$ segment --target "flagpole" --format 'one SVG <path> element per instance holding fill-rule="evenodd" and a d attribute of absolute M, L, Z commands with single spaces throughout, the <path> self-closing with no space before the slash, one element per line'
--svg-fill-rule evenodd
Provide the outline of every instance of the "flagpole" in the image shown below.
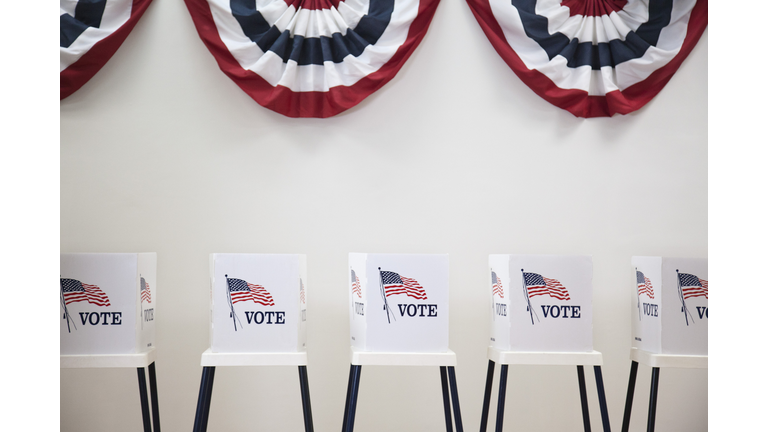
<path fill-rule="evenodd" d="M 639 286 L 637 290 L 638 308 L 639 320 L 642 320 L 642 315 L 640 307 L 639 290 Z M 637 268 L 635 268 L 636 272 L 635 279 L 636 277 L 636 288 L 637 286 Z M 647 284 L 646 286 L 646 291 L 647 289 Z"/>
<path fill-rule="evenodd" d="M 70 325 L 69 324 L 70 320 L 72 320 L 72 324 L 76 326 L 74 322 L 71 318 L 68 312 L 68 310 L 66 306 L 66 302 L 63 295 L 63 288 L 61 284 L 61 278 L 60 281 L 60 289 L 62 305 L 65 313 L 65 317 L 67 321 L 68 331 L 68 333 L 71 333 Z"/>
<path fill-rule="evenodd" d="M 524 269 L 521 269 L 521 271 L 523 279 L 524 295 L 525 295 L 528 306 L 529 313 L 531 318 L 532 325 L 534 325 L 533 316 L 533 312 L 532 307 L 530 303 L 530 298 L 527 289 L 527 285 L 525 281 L 524 273 Z"/>
<path fill-rule="evenodd" d="M 236 332 L 237 331 L 236 316 L 231 299 L 230 289 L 228 275 L 225 274 L 225 278 L 227 281 L 227 296 L 231 311 L 231 316 L 233 319 L 233 324 Z"/>
<path fill-rule="evenodd" d="M 384 302 L 384 307 L 387 312 L 388 323 L 391 323 L 390 318 L 390 310 L 386 297 L 386 293 L 384 287 L 383 280 L 380 267 L 378 267 L 379 272 L 380 276 L 380 284 L 381 292 Z"/>
<path fill-rule="evenodd" d="M 686 319 L 686 323 L 687 327 L 689 325 L 688 320 L 688 316 L 689 312 L 685 303 L 685 300 L 682 291 L 682 287 L 680 283 L 679 273 L 679 269 L 676 269 L 677 276 L 678 292 L 679 297 L 683 306 L 683 311 Z M 691 314 L 691 321 L 693 321 L 693 317 Z"/>

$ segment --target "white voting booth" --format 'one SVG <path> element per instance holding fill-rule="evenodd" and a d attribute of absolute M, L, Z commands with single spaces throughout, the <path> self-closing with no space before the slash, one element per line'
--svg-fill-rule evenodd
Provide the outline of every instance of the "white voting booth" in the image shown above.
<path fill-rule="evenodd" d="M 652 371 L 648 423 L 648 431 L 654 431 L 659 376 L 661 367 L 678 368 L 708 368 L 708 264 L 705 258 L 676 258 L 638 256 L 632 257 L 631 298 L 632 346 L 630 352 L 631 366 L 622 431 L 628 431 L 638 363 L 651 367 Z"/>
<path fill-rule="evenodd" d="M 207 430 L 215 366 L 298 366 L 306 432 L 313 431 L 307 372 L 306 338 L 307 288 L 306 256 L 296 254 L 235 254 L 217 253 L 210 255 L 210 348 L 203 353 L 201 359 L 203 371 L 194 427 L 195 432 Z"/>
<path fill-rule="evenodd" d="M 156 253 L 75 253 L 77 254 L 60 254 L 60 368 L 90 368 L 137 367 L 144 427 L 144 431 L 160 431 L 155 366 L 155 323 L 157 298 L 156 267 Z M 149 403 L 145 373 L 147 366 L 149 373 L 152 413 L 150 421 Z"/>
<path fill-rule="evenodd" d="M 589 256 L 519 255 L 496 254 L 489 256 L 488 288 L 487 295 L 490 300 L 490 322 L 491 332 L 488 353 L 489 362 L 480 431 L 486 431 L 495 364 L 501 363 L 499 397 L 496 424 L 496 431 L 502 431 L 508 365 L 576 365 L 577 369 L 585 430 L 590 430 L 588 407 L 583 366 L 587 365 L 594 366 L 596 382 L 604 430 L 610 430 L 601 372 L 602 354 L 593 350 L 592 337 L 592 262 Z"/>
<path fill-rule="evenodd" d="M 347 396 L 342 431 L 353 431 L 360 376 L 363 365 L 394 366 L 440 366 L 446 426 L 449 431 L 452 427 L 451 398 L 453 409 L 453 417 L 458 431 L 463 431 L 455 374 L 456 354 L 448 349 L 448 275 L 448 254 L 382 254 L 350 253 L 348 276 L 349 284 L 347 288 L 349 296 L 351 362 Z"/>

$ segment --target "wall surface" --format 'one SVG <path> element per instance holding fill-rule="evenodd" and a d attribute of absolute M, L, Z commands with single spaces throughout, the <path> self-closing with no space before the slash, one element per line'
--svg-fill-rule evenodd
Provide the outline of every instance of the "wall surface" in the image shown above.
<path fill-rule="evenodd" d="M 480 421 L 489 331 L 487 269 L 489 253 L 586 254 L 594 258 L 594 348 L 604 354 L 603 372 L 613 430 L 620 428 L 629 369 L 631 274 L 631 255 L 707 257 L 707 203 L 708 31 L 665 89 L 638 113 L 606 119 L 579 119 L 547 103 L 525 86 L 496 54 L 463 0 L 442 0 L 426 37 L 395 79 L 354 108 L 331 119 L 289 119 L 259 106 L 226 77 L 200 40 L 182 1 L 155 0 L 120 50 L 88 84 L 60 104 L 61 176 L 61 252 L 158 252 L 157 368 L 162 429 L 169 432 L 192 429 L 201 372 L 200 355 L 208 346 L 208 254 L 214 252 L 305 253 L 308 258 L 308 367 L 315 427 L 318 432 L 340 430 L 349 368 L 348 252 L 446 253 L 450 255 L 450 348 L 458 354 L 457 375 L 465 429 L 476 430 Z M 231 367 L 217 369 L 209 426 L 212 431 L 303 431 L 296 369 Z M 355 429 L 362 431 L 437 431 L 444 428 L 438 369 L 368 367 L 363 370 Z M 134 431 L 142 428 L 135 370 L 60 370 L 61 431 Z M 512 367 L 509 378 L 504 430 L 547 431 L 582 428 L 575 367 Z M 708 385 L 706 370 L 662 370 L 656 430 L 682 432 L 707 431 Z M 644 430 L 651 370 L 641 365 L 631 431 Z M 599 429 L 600 421 L 592 370 L 587 373 L 593 427 Z"/>

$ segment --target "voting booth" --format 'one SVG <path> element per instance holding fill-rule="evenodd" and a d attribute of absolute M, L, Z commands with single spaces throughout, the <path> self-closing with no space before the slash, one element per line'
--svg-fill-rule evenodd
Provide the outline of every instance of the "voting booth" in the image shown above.
<path fill-rule="evenodd" d="M 157 257 L 155 253 L 76 253 L 60 255 L 60 357 L 61 368 L 137 367 L 144 428 L 145 432 L 151 431 L 153 425 L 156 432 L 160 431 L 155 365 L 155 323 L 158 294 L 156 279 L 156 265 Z M 149 369 L 149 377 L 152 411 L 150 416 L 145 369 Z"/>
<path fill-rule="evenodd" d="M 60 334 L 60 354 L 65 355 L 130 354 L 145 352 L 154 347 L 155 333 L 154 315 L 157 296 L 156 271 L 156 253 L 117 253 L 113 254 L 60 254 L 60 301 L 61 305 Z"/>
<path fill-rule="evenodd" d="M 305 255 L 293 254 L 238 254 L 216 253 L 210 255 L 210 348 L 202 354 L 201 363 L 203 370 L 194 427 L 195 432 L 206 431 L 215 370 L 216 366 L 298 366 L 306 432 L 313 431 L 307 371 L 306 334 L 308 288 Z"/>
<path fill-rule="evenodd" d="M 373 254 L 351 253 L 349 257 L 350 277 L 349 295 L 350 301 L 350 342 L 353 349 L 360 351 L 399 352 L 448 352 L 448 255 Z"/>
<path fill-rule="evenodd" d="M 707 259 L 650 257 L 632 257 L 633 282 L 631 299 L 632 335 L 632 346 L 649 353 L 679 355 L 708 355 L 708 276 Z"/>
<path fill-rule="evenodd" d="M 349 301 L 351 364 L 342 431 L 349 432 L 353 430 L 360 376 L 362 366 L 440 366 L 446 424 L 447 429 L 451 431 L 452 417 L 458 431 L 462 430 L 462 425 L 455 374 L 456 356 L 448 347 L 448 254 L 389 254 L 349 253 L 348 288 Z"/>
<path fill-rule="evenodd" d="M 306 257 L 302 255 L 278 254 L 211 254 L 210 259 L 211 293 L 211 314 L 210 318 L 211 352 L 218 353 L 301 352 L 306 350 Z"/>
<path fill-rule="evenodd" d="M 631 259 L 630 306 L 632 346 L 630 353 L 631 365 L 622 430 L 628 430 L 629 426 L 637 372 L 639 362 L 652 368 L 648 423 L 648 431 L 654 430 L 660 368 L 695 368 L 704 369 L 708 367 L 708 263 L 706 258 L 679 258 L 636 256 Z"/>
<path fill-rule="evenodd" d="M 592 352 L 592 265 L 590 257 L 511 255 L 489 255 L 489 270 L 491 298 L 491 346 L 501 351 L 554 352 Z"/>
<path fill-rule="evenodd" d="M 489 361 L 481 422 L 481 431 L 486 431 L 495 366 L 496 362 L 501 364 L 499 395 L 496 424 L 496 431 L 502 431 L 507 377 L 509 365 L 576 365 L 582 406 L 582 414 L 585 430 L 591 430 L 583 366 L 588 365 L 594 366 L 595 376 L 604 431 L 610 429 L 601 370 L 602 354 L 593 350 L 592 337 L 592 259 L 587 256 L 526 255 L 490 254 L 486 296 L 490 301 L 490 342 L 488 350 Z"/>

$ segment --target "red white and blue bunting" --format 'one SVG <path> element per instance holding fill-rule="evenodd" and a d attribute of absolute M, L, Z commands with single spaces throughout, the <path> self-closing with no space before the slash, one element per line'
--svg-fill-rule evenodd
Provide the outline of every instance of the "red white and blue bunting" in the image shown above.
<path fill-rule="evenodd" d="M 121 45 L 150 4 L 151 0 L 60 0 L 60 99 L 64 99 L 80 88 L 104 66 Z"/>
<path fill-rule="evenodd" d="M 598 117 L 629 113 L 643 107 L 664 87 L 696 44 L 707 26 L 708 18 L 707 0 L 466 0 L 491 43 L 507 64 L 532 90 L 547 101 L 580 117 Z"/>
<path fill-rule="evenodd" d="M 331 117 L 356 105 L 393 78 L 426 34 L 439 0 L 185 0 L 199 34 L 225 74 L 261 105 L 288 117 Z"/>

